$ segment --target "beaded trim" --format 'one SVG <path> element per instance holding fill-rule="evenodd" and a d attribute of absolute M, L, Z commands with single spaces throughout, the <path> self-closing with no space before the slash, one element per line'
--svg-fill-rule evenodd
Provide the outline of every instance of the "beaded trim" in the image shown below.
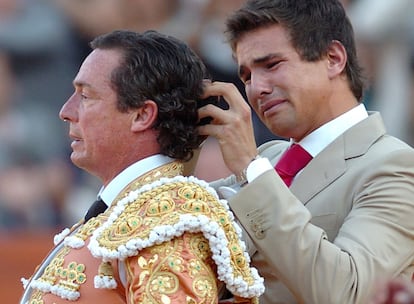
<path fill-rule="evenodd" d="M 105 262 L 116 259 L 123 260 L 129 257 L 136 256 L 140 250 L 172 239 L 181 235 L 185 232 L 202 232 L 205 238 L 209 241 L 212 257 L 217 266 L 218 279 L 224 282 L 228 290 L 235 295 L 247 298 L 258 297 L 264 293 L 264 284 L 256 269 L 248 266 L 250 259 L 241 235 L 241 228 L 237 225 L 226 201 L 219 199 L 217 193 L 205 182 L 193 177 L 178 176 L 173 178 L 163 178 L 150 184 L 145 185 L 137 190 L 129 192 L 127 196 L 120 200 L 113 209 L 106 222 L 94 231 L 90 240 L 88 247 L 93 256 L 100 258 Z M 229 240 L 225 231 L 221 225 L 204 215 L 181 214 L 174 224 L 166 225 L 156 225 L 145 238 L 133 237 L 122 244 L 109 248 L 108 244 L 103 245 L 102 239 L 105 231 L 111 228 L 129 204 L 134 202 L 145 196 L 146 192 L 153 190 L 160 187 L 173 186 L 178 183 L 192 183 L 203 188 L 225 208 L 231 227 L 235 232 L 236 240 Z M 229 248 L 233 244 L 242 251 L 242 259 L 247 265 L 240 266 L 232 259 L 237 254 Z M 111 277 L 97 276 L 94 281 L 100 285 L 108 285 L 103 283 L 109 281 L 112 288 L 117 287 L 112 284 Z M 238 276 L 235 272 L 236 269 L 240 270 Z"/>
<path fill-rule="evenodd" d="M 212 257 L 217 266 L 218 279 L 224 282 L 229 290 L 235 295 L 246 298 L 258 297 L 264 293 L 264 284 L 256 269 L 249 266 L 250 258 L 246 251 L 246 247 L 242 239 L 242 233 L 240 227 L 235 223 L 233 215 L 229 208 L 227 201 L 219 199 L 216 191 L 205 182 L 193 177 L 178 176 L 173 178 L 164 178 L 143 186 L 137 190 L 131 191 L 115 205 L 107 220 L 93 232 L 88 247 L 93 256 L 104 259 L 101 266 L 114 259 L 122 260 L 138 254 L 139 250 L 170 240 L 181 235 L 186 232 L 202 232 L 204 236 L 209 242 Z M 184 184 L 193 184 L 202 188 L 211 196 L 210 200 L 218 202 L 224 208 L 226 215 L 223 219 L 226 223 L 226 228 L 220 223 L 204 215 L 190 212 L 180 215 L 173 223 L 165 225 L 155 225 L 146 237 L 133 237 L 124 242 L 102 242 L 103 232 L 110 228 L 130 204 L 140 199 L 144 202 L 147 192 L 155 190 L 160 192 L 169 187 L 174 188 L 179 183 Z M 79 292 L 75 290 L 53 285 L 46 281 L 40 280 L 33 280 L 30 286 L 43 292 L 50 292 L 64 299 L 74 301 L 80 297 Z M 84 246 L 86 236 L 81 233 L 68 236 L 71 230 L 65 229 L 59 234 L 55 236 L 54 243 L 58 244 L 62 241 L 65 246 L 72 248 L 80 248 Z M 115 289 L 117 284 L 111 272 L 99 270 L 100 275 L 95 276 L 94 282 L 95 288 Z M 22 279 L 23 285 L 27 285 L 27 280 Z M 231 229 L 233 234 L 226 235 Z"/>

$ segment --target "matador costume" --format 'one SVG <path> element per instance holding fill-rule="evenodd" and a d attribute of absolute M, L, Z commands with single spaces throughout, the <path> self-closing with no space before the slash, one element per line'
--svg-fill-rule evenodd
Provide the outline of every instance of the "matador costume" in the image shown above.
<path fill-rule="evenodd" d="M 234 295 L 233 302 L 238 303 L 258 303 L 258 298 L 264 291 L 263 279 L 259 276 L 255 268 L 250 267 L 250 260 L 241 237 L 241 230 L 234 220 L 226 201 L 219 199 L 216 193 L 208 184 L 193 177 L 183 177 L 183 163 L 175 161 L 168 161 L 142 174 L 133 180 L 120 192 L 107 210 L 86 222 L 81 221 L 70 229 L 66 229 L 55 237 L 55 247 L 41 264 L 29 280 L 23 280 L 25 291 L 20 303 L 27 304 L 93 303 L 98 300 L 100 304 L 135 303 L 217 303 L 221 290 L 228 290 Z"/>

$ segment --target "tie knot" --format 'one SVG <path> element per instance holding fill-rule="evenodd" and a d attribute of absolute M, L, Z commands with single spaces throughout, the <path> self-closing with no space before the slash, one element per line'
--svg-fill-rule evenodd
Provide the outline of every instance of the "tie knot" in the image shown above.
<path fill-rule="evenodd" d="M 276 170 L 289 187 L 294 176 L 302 169 L 308 164 L 312 157 L 307 151 L 297 144 L 293 144 L 282 156 L 278 162 L 275 167 Z"/>
<path fill-rule="evenodd" d="M 100 198 L 98 198 L 91 206 L 88 210 L 85 216 L 85 222 L 87 222 L 90 218 L 95 217 L 99 214 L 104 212 L 107 208 L 107 206 L 104 201 Z"/>

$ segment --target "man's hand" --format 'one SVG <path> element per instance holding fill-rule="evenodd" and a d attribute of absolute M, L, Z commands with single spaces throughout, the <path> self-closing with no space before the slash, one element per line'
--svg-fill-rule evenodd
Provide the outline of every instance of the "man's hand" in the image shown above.
<path fill-rule="evenodd" d="M 222 96 L 229 106 L 229 110 L 225 110 L 210 104 L 199 109 L 199 119 L 209 116 L 213 118 L 210 123 L 199 127 L 199 133 L 202 135 L 212 136 L 217 139 L 226 165 L 233 173 L 237 174 L 247 167 L 250 162 L 257 154 L 257 148 L 255 140 L 250 108 L 236 87 L 236 86 L 230 83 L 205 81 L 204 99 L 210 96 Z"/>

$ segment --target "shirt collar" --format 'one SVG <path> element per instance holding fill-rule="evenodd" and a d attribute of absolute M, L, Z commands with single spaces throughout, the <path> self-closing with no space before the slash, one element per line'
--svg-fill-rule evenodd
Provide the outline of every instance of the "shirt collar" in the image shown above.
<path fill-rule="evenodd" d="M 146 158 L 136 162 L 125 169 L 112 180 L 106 187 L 102 187 L 99 193 L 99 195 L 106 204 L 110 206 L 118 194 L 131 182 L 138 177 L 151 170 L 162 165 L 169 163 L 173 161 L 173 159 L 164 155 L 158 154 Z"/>
<path fill-rule="evenodd" d="M 320 127 L 301 140 L 299 144 L 314 157 L 319 153 L 331 143 L 340 135 L 344 133 L 344 132 L 369 116 L 364 105 L 362 103 L 357 106 L 325 124 Z"/>

